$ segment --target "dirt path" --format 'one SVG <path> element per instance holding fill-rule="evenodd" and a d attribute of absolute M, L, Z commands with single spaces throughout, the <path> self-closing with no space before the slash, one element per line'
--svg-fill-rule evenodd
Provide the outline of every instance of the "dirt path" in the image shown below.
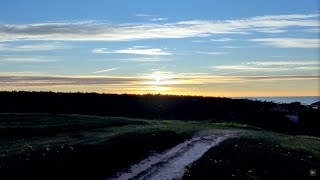
<path fill-rule="evenodd" d="M 191 139 L 179 144 L 172 148 L 161 154 L 155 154 L 137 164 L 131 166 L 128 171 L 119 173 L 115 179 L 123 180 L 132 179 L 145 180 L 149 179 L 151 180 L 155 179 L 159 180 L 163 180 L 180 179 L 183 175 L 188 165 L 197 160 L 206 152 L 212 147 L 216 146 L 217 144 L 240 132 L 230 131 L 222 131 L 216 132 L 206 132 L 202 133 Z"/>

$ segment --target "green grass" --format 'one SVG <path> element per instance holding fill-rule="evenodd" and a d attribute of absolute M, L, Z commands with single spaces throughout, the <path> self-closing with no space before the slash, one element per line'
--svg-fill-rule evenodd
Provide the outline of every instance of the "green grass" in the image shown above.
<path fill-rule="evenodd" d="M 67 115 L 60 115 L 38 114 L 0 114 L 0 136 L 2 137 L 6 136 L 10 137 L 29 136 L 53 136 L 59 133 L 70 132 L 85 131 L 100 128 L 105 128 L 119 126 L 127 125 L 131 124 L 140 125 L 148 124 L 147 121 L 140 120 L 136 120 L 125 118 L 113 118 L 93 116 Z"/>
<path fill-rule="evenodd" d="M 74 115 L 26 114 L 0 114 L 0 179 L 19 179 L 23 178 L 40 179 L 101 179 L 111 176 L 116 172 L 147 157 L 150 153 L 162 151 L 184 141 L 200 131 L 228 129 L 246 129 L 245 136 L 224 141 L 220 146 L 212 149 L 191 168 L 186 177 L 198 177 L 196 172 L 202 172 L 210 178 L 210 174 L 204 172 L 216 172 L 218 167 L 219 172 L 246 178 L 250 177 L 255 178 L 263 177 L 268 175 L 261 172 L 258 167 L 266 162 L 276 163 L 281 162 L 292 163 L 292 166 L 302 167 L 304 172 L 318 166 L 320 151 L 319 138 L 303 136 L 289 136 L 277 133 L 267 132 L 255 127 L 237 123 L 228 123 L 224 122 L 216 123 L 208 121 L 187 121 L 169 120 L 157 121 L 137 119 L 92 116 Z M 220 166 L 213 166 L 207 161 L 214 158 Z M 242 163 L 248 161 L 243 158 L 251 160 L 242 168 Z M 275 162 L 269 161 L 275 157 Z M 258 168 L 252 170 L 253 165 Z M 226 162 L 230 164 L 222 164 Z"/>
<path fill-rule="evenodd" d="M 218 124 L 207 122 L 189 121 L 191 122 L 173 120 L 157 121 L 123 118 L 101 117 L 97 116 L 63 115 L 37 114 L 0 114 L 0 177 L 31 177 L 34 179 L 58 179 L 70 177 L 81 179 L 97 179 L 109 176 L 121 169 L 146 157 L 153 152 L 160 152 L 191 137 L 195 133 L 204 130 L 221 128 L 220 129 L 230 128 L 228 124 Z"/>
<path fill-rule="evenodd" d="M 320 138 L 303 136 L 290 136 L 277 133 L 262 131 L 248 131 L 244 136 L 227 140 L 223 142 L 218 146 L 211 149 L 201 158 L 190 167 L 183 179 L 278 179 L 280 176 L 283 179 L 305 179 L 311 176 L 320 176 Z"/>

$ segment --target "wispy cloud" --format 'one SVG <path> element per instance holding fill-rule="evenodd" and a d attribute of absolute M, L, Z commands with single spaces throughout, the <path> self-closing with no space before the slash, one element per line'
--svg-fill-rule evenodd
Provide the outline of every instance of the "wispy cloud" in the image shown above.
<path fill-rule="evenodd" d="M 30 62 L 53 62 L 58 60 L 50 58 L 43 56 L 0 56 L 0 62 L 19 62 L 23 63 Z"/>
<path fill-rule="evenodd" d="M 217 42 L 225 42 L 232 41 L 235 39 L 227 38 L 223 38 L 219 39 L 210 39 L 210 41 Z"/>
<path fill-rule="evenodd" d="M 3 86 L 46 86 L 69 85 L 118 85 L 135 84 L 139 84 L 141 80 L 140 78 L 134 77 L 128 77 L 106 76 L 42 76 L 21 76 L 18 75 L 14 76 L 0 76 L 0 85 Z"/>
<path fill-rule="evenodd" d="M 113 71 L 118 69 L 120 68 L 111 68 L 109 69 L 101 70 L 93 72 L 94 73 L 101 73 Z"/>
<path fill-rule="evenodd" d="M 150 14 L 145 14 L 141 13 L 143 14 L 137 14 L 134 16 L 146 18 L 150 18 L 149 21 L 164 21 L 168 20 L 168 18 L 162 17 L 158 16 L 160 15 Z"/>
<path fill-rule="evenodd" d="M 309 32 L 316 33 L 320 33 L 320 28 L 313 28 L 306 30 Z"/>
<path fill-rule="evenodd" d="M 271 27 L 273 28 L 255 28 L 255 31 L 262 33 L 273 34 L 280 33 L 284 33 L 289 31 L 287 30 L 275 28 Z"/>
<path fill-rule="evenodd" d="M 260 16 L 252 18 L 254 20 L 276 20 L 274 19 L 283 20 L 298 19 L 315 18 L 319 17 L 319 14 L 291 14 L 289 15 L 272 15 Z"/>
<path fill-rule="evenodd" d="M 25 87 L 62 86 L 91 86 L 102 85 L 107 87 L 112 86 L 116 86 L 118 89 L 122 87 L 137 87 L 141 89 L 147 86 L 176 85 L 189 85 L 214 84 L 229 83 L 233 84 L 236 83 L 257 82 L 272 81 L 295 80 L 311 80 L 320 79 L 320 75 L 296 75 L 274 76 L 216 76 L 200 73 L 191 74 L 185 73 L 161 72 L 152 72 L 151 74 L 147 74 L 143 76 L 122 77 L 114 76 L 55 76 L 33 75 L 0 75 L 0 87 L 19 87 L 23 86 Z"/>
<path fill-rule="evenodd" d="M 224 55 L 229 53 L 227 52 L 197 52 L 195 53 L 201 54 L 214 55 Z"/>
<path fill-rule="evenodd" d="M 224 65 L 220 66 L 214 66 L 210 68 L 221 70 L 238 70 L 255 71 L 283 71 L 288 70 L 288 68 L 272 67 L 258 67 L 246 65 Z"/>
<path fill-rule="evenodd" d="M 40 75 L 41 77 L 42 73 L 41 72 L 29 71 L 14 71 L 12 72 L 0 72 L 0 76 L 32 76 L 30 75 L 34 76 L 36 75 L 38 76 Z"/>
<path fill-rule="evenodd" d="M 92 50 L 93 53 L 102 54 L 108 54 L 112 53 L 119 54 L 127 54 L 142 55 L 159 56 L 173 55 L 172 54 L 171 52 L 168 52 L 158 48 L 153 48 L 137 47 L 137 46 L 135 47 L 126 49 L 112 50 L 109 51 L 107 48 L 99 48 Z"/>
<path fill-rule="evenodd" d="M 168 18 L 164 18 L 158 17 L 160 18 L 153 18 L 149 20 L 151 21 L 164 21 L 168 20 Z"/>
<path fill-rule="evenodd" d="M 223 46 L 219 48 L 233 49 L 244 48 L 240 46 Z"/>
<path fill-rule="evenodd" d="M 163 58 L 155 57 L 140 57 L 138 58 L 131 58 L 119 59 L 119 61 L 132 62 L 153 62 L 168 61 L 172 61 L 172 59 Z"/>
<path fill-rule="evenodd" d="M 140 17 L 151 17 L 156 15 L 149 14 L 139 13 L 140 14 L 136 14 L 135 16 Z"/>
<path fill-rule="evenodd" d="M 117 50 L 116 53 L 125 54 L 129 54 L 146 55 L 173 55 L 169 52 L 163 51 L 163 50 L 158 48 L 146 49 L 140 49 L 128 48 L 130 49 Z"/>
<path fill-rule="evenodd" d="M 248 41 L 256 42 L 260 42 L 266 45 L 281 48 L 320 48 L 320 39 L 315 39 L 297 38 L 260 38 L 258 39 L 251 39 Z"/>
<path fill-rule="evenodd" d="M 269 66 L 290 65 L 292 66 L 293 64 L 294 66 L 301 65 L 316 65 L 314 66 L 320 65 L 320 62 L 318 61 L 268 61 L 264 62 L 251 62 L 245 63 L 249 65 L 264 66 Z"/>
<path fill-rule="evenodd" d="M 264 62 L 248 62 L 240 64 L 232 65 L 227 65 L 215 66 L 209 67 L 218 70 L 228 70 L 232 71 L 236 70 L 245 71 L 269 72 L 284 71 L 289 71 L 310 70 L 320 70 L 319 66 L 319 62 L 315 61 L 268 61 Z"/>
<path fill-rule="evenodd" d="M 52 40 L 75 41 L 128 41 L 148 39 L 175 38 L 203 37 L 215 34 L 246 34 L 271 30 L 281 32 L 292 26 L 299 27 L 318 28 L 319 24 L 317 18 L 320 14 L 293 14 L 295 15 L 259 16 L 246 19 L 230 20 L 217 21 L 207 20 L 201 20 L 183 21 L 172 23 L 147 23 L 115 24 L 110 24 L 98 21 L 72 22 L 57 22 L 30 24 L 0 24 L 0 41 L 31 40 Z M 137 16 L 147 16 L 141 14 Z"/>
<path fill-rule="evenodd" d="M 191 42 L 198 43 L 206 43 L 211 41 L 208 40 L 194 40 Z"/>
<path fill-rule="evenodd" d="M 92 53 L 101 54 L 107 54 L 114 53 L 110 51 L 109 52 L 107 48 L 95 48 L 97 49 L 93 49 L 92 52 Z"/>
<path fill-rule="evenodd" d="M 273 81 L 290 80 L 305 80 L 316 79 L 320 79 L 320 76 L 318 75 L 284 75 L 280 76 L 238 76 L 238 78 L 246 80 L 261 81 L 267 80 L 269 81 Z"/>
<path fill-rule="evenodd" d="M 0 45 L 0 51 L 36 51 L 48 51 L 53 50 L 64 49 L 68 47 L 61 43 L 37 43 L 21 45 L 14 45 L 2 43 Z"/>
<path fill-rule="evenodd" d="M 192 42 L 198 43 L 202 43 L 217 42 L 225 42 L 234 41 L 234 39 L 228 38 L 221 38 L 219 39 L 202 40 L 193 40 Z"/>

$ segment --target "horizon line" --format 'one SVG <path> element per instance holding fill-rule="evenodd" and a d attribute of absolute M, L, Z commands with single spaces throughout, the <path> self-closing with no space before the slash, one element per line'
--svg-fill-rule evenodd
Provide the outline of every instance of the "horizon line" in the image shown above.
<path fill-rule="evenodd" d="M 141 96 L 148 95 L 167 96 L 179 96 L 196 97 L 223 98 L 256 98 L 279 97 L 320 97 L 320 95 L 312 95 L 292 96 L 267 96 L 269 95 L 261 96 L 219 96 L 205 95 L 179 94 L 151 93 L 117 93 L 107 92 L 81 91 L 50 91 L 52 90 L 46 91 L 38 91 L 18 90 L 14 90 L 8 91 L 4 90 L 0 90 L 0 93 L 5 92 L 18 92 L 37 93 L 70 93 L 68 94 L 77 93 L 84 93 L 82 94 L 90 93 L 99 94 L 104 95 L 102 94 L 109 95 L 133 95 Z"/>

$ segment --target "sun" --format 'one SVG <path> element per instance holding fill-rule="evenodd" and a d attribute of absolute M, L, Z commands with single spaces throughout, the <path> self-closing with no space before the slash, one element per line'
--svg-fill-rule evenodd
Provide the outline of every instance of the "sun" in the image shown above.
<path fill-rule="evenodd" d="M 155 80 L 156 82 L 160 82 L 167 79 L 169 79 L 173 76 L 170 74 L 163 73 L 157 72 L 159 73 L 153 73 L 149 75 L 149 78 Z"/>
<path fill-rule="evenodd" d="M 180 84 L 179 80 L 177 80 L 177 75 L 171 72 L 159 71 L 155 71 L 150 74 L 147 74 L 143 76 L 144 82 L 142 82 L 142 85 L 145 86 L 141 88 L 141 90 L 146 91 L 151 91 L 157 93 L 164 92 L 169 93 L 167 92 L 172 91 L 172 88 L 167 86 L 170 85 Z"/>
<path fill-rule="evenodd" d="M 143 77 L 147 80 L 142 84 L 154 85 L 152 86 L 167 85 L 180 84 L 179 80 L 175 79 L 177 78 L 177 76 L 170 72 L 156 71 L 148 75 L 147 75 Z"/>

